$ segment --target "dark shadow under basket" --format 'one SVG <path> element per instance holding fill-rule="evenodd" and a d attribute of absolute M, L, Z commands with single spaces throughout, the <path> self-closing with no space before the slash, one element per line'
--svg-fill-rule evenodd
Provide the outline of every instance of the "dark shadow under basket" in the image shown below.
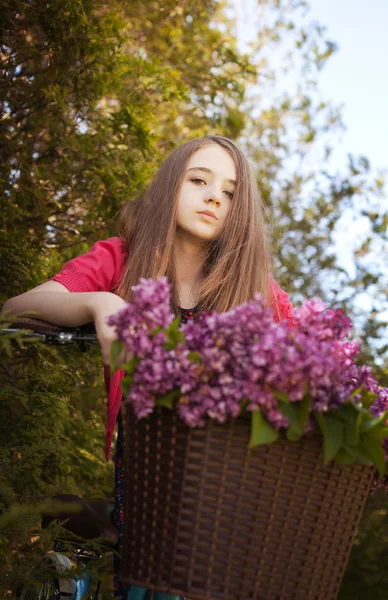
<path fill-rule="evenodd" d="M 137 421 L 129 404 L 124 402 L 122 409 L 124 446 L 125 496 L 124 514 L 125 526 L 122 566 L 123 581 L 153 590 L 181 594 L 193 600 L 334 600 L 338 593 L 356 530 L 370 487 L 374 469 L 356 464 L 344 467 L 334 464 L 324 467 L 320 437 L 315 437 L 295 443 L 283 441 L 249 450 L 250 418 L 240 418 L 226 425 L 209 422 L 206 428 L 191 430 L 179 420 L 173 411 L 159 409 L 149 418 Z"/>

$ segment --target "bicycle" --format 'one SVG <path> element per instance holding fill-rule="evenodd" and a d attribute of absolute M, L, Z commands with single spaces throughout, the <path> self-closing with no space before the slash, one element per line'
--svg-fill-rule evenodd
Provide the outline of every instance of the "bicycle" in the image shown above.
<path fill-rule="evenodd" d="M 100 591 L 101 579 L 97 583 L 94 592 L 92 592 L 92 578 L 90 564 L 101 559 L 105 550 L 113 551 L 114 543 L 117 539 L 117 533 L 113 524 L 113 504 L 104 500 L 95 500 L 87 502 L 79 497 L 67 494 L 56 495 L 53 500 L 61 503 L 61 508 L 54 514 L 43 514 L 42 529 L 48 526 L 55 520 L 63 521 L 64 536 L 54 540 L 53 547 L 31 571 L 31 580 L 43 578 L 43 582 L 37 586 L 29 583 L 19 585 L 16 592 L 18 600 L 98 600 Z M 76 343 L 82 351 L 87 351 L 90 345 L 98 342 L 93 322 L 77 328 L 66 328 L 46 323 L 37 319 L 20 318 L 13 321 L 10 327 L 0 330 L 0 334 L 11 337 L 25 331 L 29 341 L 38 341 L 57 346 L 63 346 Z M 151 592 L 136 586 L 132 586 L 126 600 L 178 600 L 179 596 L 158 592 Z M 80 538 L 84 542 L 99 540 L 99 549 L 88 549 L 86 543 L 81 543 Z"/>
<path fill-rule="evenodd" d="M 67 494 L 54 496 L 53 501 L 60 504 L 59 510 L 50 511 L 43 514 L 42 523 L 43 530 L 56 520 L 63 522 L 64 535 L 54 539 L 52 550 L 47 553 L 40 562 L 35 565 L 30 574 L 30 579 L 44 580 L 37 586 L 32 583 L 22 584 L 17 591 L 17 599 L 22 600 L 60 600 L 65 598 L 73 600 L 80 600 L 86 598 L 90 600 L 98 600 L 101 580 L 97 582 L 94 594 L 91 593 L 92 585 L 92 578 L 90 566 L 92 562 L 101 559 L 105 550 L 112 550 L 117 536 L 112 520 L 113 504 L 104 500 L 94 500 L 87 502 L 76 496 Z M 99 549 L 90 549 L 86 547 L 89 540 L 100 540 Z"/>
<path fill-rule="evenodd" d="M 62 494 L 54 497 L 54 501 L 60 502 L 62 508 L 54 514 L 48 513 L 43 514 L 42 528 L 46 528 L 55 520 L 64 521 L 65 536 L 54 540 L 53 547 L 34 568 L 30 575 L 32 580 L 35 574 L 44 580 L 40 588 L 28 583 L 18 588 L 17 593 L 18 600 L 60 600 L 64 599 L 77 600 L 98 600 L 100 590 L 101 580 L 98 581 L 93 594 L 92 585 L 91 563 L 101 559 L 105 550 L 112 551 L 117 538 L 117 533 L 112 521 L 113 509 L 113 503 L 98 499 L 87 502 L 74 495 Z M 133 585 L 126 600 L 172 600 L 177 597 L 168 594 L 154 593 Z M 82 538 L 86 542 L 93 540 L 99 540 L 100 549 L 90 549 L 78 541 Z"/>

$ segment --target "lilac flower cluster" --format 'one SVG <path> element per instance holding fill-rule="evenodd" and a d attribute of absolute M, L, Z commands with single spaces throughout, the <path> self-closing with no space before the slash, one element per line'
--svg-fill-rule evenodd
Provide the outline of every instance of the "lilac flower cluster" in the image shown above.
<path fill-rule="evenodd" d="M 130 356 L 140 359 L 138 363 L 134 374 L 130 397 L 136 413 L 139 418 L 147 416 L 153 409 L 155 405 L 155 398 L 172 390 L 175 384 L 175 374 L 177 366 L 176 352 L 169 352 L 164 349 L 167 339 L 165 331 L 174 320 L 174 316 L 170 309 L 170 286 L 167 282 L 167 278 L 163 277 L 155 281 L 142 278 L 137 286 L 132 287 L 133 301 L 117 313 L 109 317 L 108 324 L 115 327 L 118 334 L 118 338 L 124 345 Z"/>
<path fill-rule="evenodd" d="M 182 419 L 191 427 L 204 426 L 207 417 L 222 422 L 241 414 L 243 405 L 248 411 L 261 411 L 276 430 L 288 427 L 288 420 L 279 409 L 279 397 L 286 395 L 290 402 L 298 402 L 308 395 L 311 399 L 311 412 L 321 413 L 335 409 L 351 398 L 357 403 L 361 389 L 376 394 L 375 411 L 388 403 L 388 390 L 379 387 L 368 369 L 354 365 L 359 351 L 359 343 L 346 339 L 351 327 L 351 320 L 340 310 L 326 309 L 323 303 L 316 299 L 305 303 L 294 312 L 296 328 L 290 329 L 286 322 L 274 323 L 272 310 L 266 307 L 261 296 L 223 313 L 201 314 L 197 322 L 190 321 L 180 327 L 186 341 L 178 341 L 174 348 L 167 344 L 168 329 L 174 319 L 170 306 L 170 287 L 165 277 L 156 281 L 143 279 L 133 290 L 133 302 L 109 320 L 130 353 L 141 359 L 134 370 L 129 398 L 139 419 L 151 413 L 157 399 L 166 393 L 176 391 L 178 411 Z"/>
<path fill-rule="evenodd" d="M 170 325 L 174 318 L 169 306 L 170 298 L 170 287 L 166 278 L 161 278 L 155 281 L 141 278 L 139 285 L 132 287 L 133 301 L 117 313 L 108 318 L 108 324 L 115 327 L 119 340 L 123 342 L 128 352 L 132 355 L 142 359 L 150 357 L 155 348 L 162 348 L 166 340 L 164 329 Z M 162 330 L 155 335 L 150 335 L 157 329 Z"/>

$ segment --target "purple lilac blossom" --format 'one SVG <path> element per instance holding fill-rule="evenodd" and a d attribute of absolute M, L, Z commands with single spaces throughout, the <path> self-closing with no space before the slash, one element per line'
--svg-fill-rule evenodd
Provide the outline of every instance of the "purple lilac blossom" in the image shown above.
<path fill-rule="evenodd" d="M 165 333 L 162 331 L 153 337 L 149 336 L 155 329 L 168 327 L 174 319 L 174 315 L 171 311 L 169 300 L 171 287 L 165 276 L 155 281 L 141 278 L 139 285 L 132 287 L 133 297 L 133 303 L 128 303 L 126 307 L 108 318 L 108 324 L 115 327 L 119 340 L 123 342 L 129 353 L 142 359 L 148 357 L 152 352 L 154 346 L 162 347 L 166 340 Z"/>
<path fill-rule="evenodd" d="M 240 414 L 243 400 L 248 411 L 261 410 L 275 430 L 288 427 L 288 419 L 281 414 L 276 393 L 286 394 L 290 402 L 299 402 L 307 393 L 312 401 L 311 412 L 324 412 L 335 409 L 350 399 L 357 403 L 360 389 L 376 394 L 375 415 L 388 404 L 388 390 L 379 387 L 368 368 L 355 366 L 355 360 L 359 353 L 359 342 L 346 340 L 351 328 L 351 321 L 342 310 L 327 309 L 321 300 L 316 299 L 306 302 L 294 312 L 296 328 L 290 330 L 285 322 L 275 323 L 271 309 L 266 306 L 262 297 L 258 295 L 252 300 L 223 313 L 202 313 L 196 322 L 191 321 L 181 326 L 186 341 L 171 349 L 167 349 L 165 329 L 172 323 L 174 316 L 170 309 L 170 286 L 165 277 L 155 281 L 143 279 L 133 289 L 133 302 L 109 319 L 128 351 L 140 359 L 133 375 L 129 399 L 137 416 L 141 418 L 150 414 L 158 397 L 173 390 L 180 392 L 177 408 L 182 419 L 191 427 L 204 426 L 207 418 L 223 422 Z M 163 329 L 155 335 L 155 328 Z M 307 428 L 311 428 L 311 418 Z"/>

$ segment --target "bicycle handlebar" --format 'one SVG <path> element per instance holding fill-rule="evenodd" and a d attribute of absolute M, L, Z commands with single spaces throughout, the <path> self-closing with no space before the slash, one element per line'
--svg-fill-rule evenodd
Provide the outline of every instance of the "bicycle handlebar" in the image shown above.
<path fill-rule="evenodd" d="M 74 343 L 78 344 L 81 350 L 87 350 L 87 343 L 97 343 L 97 338 L 95 330 L 94 323 L 89 323 L 77 328 L 71 328 L 63 327 L 45 322 L 37 319 L 29 318 L 20 318 L 13 321 L 9 328 L 0 329 L 0 335 L 9 335 L 20 332 L 20 330 L 25 330 L 26 337 L 36 339 L 52 345 L 66 345 Z"/>

